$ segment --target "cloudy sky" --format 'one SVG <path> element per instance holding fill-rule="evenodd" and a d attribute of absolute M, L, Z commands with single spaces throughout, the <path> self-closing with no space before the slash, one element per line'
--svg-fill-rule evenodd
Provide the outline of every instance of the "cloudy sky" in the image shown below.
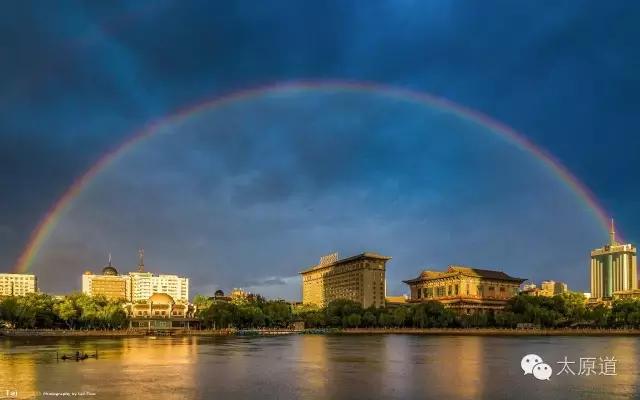
<path fill-rule="evenodd" d="M 633 3 L 573 2 L 558 4 L 495 2 L 296 2 L 213 4 L 206 2 L 157 1 L 103 5 L 74 2 L 5 5 L 0 20 L 0 270 L 9 272 L 38 222 L 67 188 L 102 156 L 149 123 L 181 109 L 228 92 L 278 82 L 330 79 L 368 81 L 432 93 L 486 114 L 516 129 L 560 160 L 592 190 L 631 242 L 640 236 L 638 206 L 637 106 L 639 54 L 634 47 L 640 8 Z M 193 293 L 243 286 L 270 296 L 298 297 L 298 271 L 334 249 L 345 256 L 368 249 L 393 256 L 387 272 L 390 293 L 406 292 L 400 281 L 416 275 L 421 268 L 457 263 L 499 268 L 523 278 L 564 280 L 577 289 L 587 289 L 587 252 L 607 237 L 578 198 L 539 161 L 483 127 L 449 113 L 374 92 L 294 90 L 269 93 L 219 108 L 208 109 L 179 123 L 164 126 L 159 134 L 124 153 L 76 198 L 33 263 L 43 289 L 56 292 L 78 290 L 82 270 L 101 268 L 109 251 L 122 273 L 135 267 L 137 247 L 145 247 L 149 270 L 190 275 Z"/>

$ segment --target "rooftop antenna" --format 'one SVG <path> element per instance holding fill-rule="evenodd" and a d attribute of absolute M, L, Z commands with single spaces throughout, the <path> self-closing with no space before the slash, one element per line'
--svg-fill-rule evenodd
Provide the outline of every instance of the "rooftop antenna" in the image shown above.
<path fill-rule="evenodd" d="M 140 248 L 138 252 L 139 257 L 139 261 L 137 271 L 140 272 L 144 272 L 144 249 L 142 248 Z"/>
<path fill-rule="evenodd" d="M 610 237 L 610 245 L 614 245 L 617 244 L 615 237 L 615 233 L 614 220 L 615 219 L 611 218 L 611 223 L 609 235 Z"/>

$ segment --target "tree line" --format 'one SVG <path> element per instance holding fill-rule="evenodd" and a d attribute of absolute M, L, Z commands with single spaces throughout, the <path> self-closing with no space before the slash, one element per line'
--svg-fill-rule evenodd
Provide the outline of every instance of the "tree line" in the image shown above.
<path fill-rule="evenodd" d="M 294 321 L 303 321 L 306 328 L 372 328 L 377 327 L 390 328 L 395 327 L 418 328 L 471 328 L 482 327 L 515 328 L 521 323 L 546 328 L 590 327 L 599 328 L 640 328 L 640 299 L 615 300 L 610 308 L 602 305 L 588 308 L 581 293 L 568 293 L 551 297 L 539 297 L 522 294 L 510 299 L 504 310 L 496 313 L 483 313 L 459 314 L 436 301 L 401 305 L 383 308 L 362 308 L 360 304 L 349 300 L 336 300 L 321 308 L 310 306 L 290 306 L 283 301 L 266 301 L 259 296 L 252 300 L 245 300 L 239 303 L 216 302 L 203 307 L 200 315 L 206 328 L 243 328 L 286 327 Z"/>
<path fill-rule="evenodd" d="M 407 327 L 424 328 L 456 328 L 489 327 L 514 328 L 523 323 L 546 328 L 581 327 L 616 328 L 640 328 L 640 299 L 615 300 L 610 308 L 603 305 L 587 307 L 581 294 L 569 293 L 552 297 L 538 297 L 520 294 L 511 299 L 503 311 L 496 313 L 459 314 L 435 301 L 381 308 L 362 308 L 360 304 L 347 300 L 336 300 L 321 308 L 305 305 L 293 305 L 281 300 L 266 300 L 260 295 L 234 299 L 229 302 L 214 299 L 199 295 L 193 299 L 198 311 L 197 316 L 202 322 L 204 328 L 213 329 L 236 328 L 240 329 L 261 328 L 287 328 L 295 321 L 303 321 L 307 328 Z M 59 298 L 41 293 L 34 293 L 19 297 L 7 297 L 0 299 L 0 327 L 16 328 L 117 329 L 127 328 L 128 324 L 127 315 L 123 307 L 124 301 L 111 301 L 102 296 L 90 296 L 83 294 L 75 294 Z"/>
<path fill-rule="evenodd" d="M 123 301 L 109 301 L 103 296 L 96 296 L 92 297 L 84 294 L 73 294 L 60 299 L 43 293 L 31 293 L 24 296 L 16 297 L 6 297 L 0 300 L 0 325 L 8 328 L 31 329 L 37 328 L 42 329 L 62 328 L 71 329 L 121 329 L 129 326 L 126 313 L 122 306 Z"/>

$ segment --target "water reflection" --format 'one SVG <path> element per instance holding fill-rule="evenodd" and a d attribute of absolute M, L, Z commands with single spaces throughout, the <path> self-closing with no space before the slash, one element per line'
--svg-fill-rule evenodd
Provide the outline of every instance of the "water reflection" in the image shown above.
<path fill-rule="evenodd" d="M 337 399 L 366 398 L 402 399 L 411 398 L 471 399 L 519 397 L 523 399 L 534 398 L 632 398 L 638 396 L 640 384 L 638 366 L 640 347 L 637 338 L 540 337 L 536 338 L 416 336 L 407 335 L 337 336 L 300 336 L 283 337 L 236 338 L 82 339 L 65 338 L 49 339 L 0 339 L 0 390 L 16 389 L 20 398 L 32 398 L 35 392 L 95 392 L 94 399 L 134 398 L 138 399 L 230 398 Z M 519 363 L 521 356 L 530 353 L 540 354 L 553 368 L 565 355 L 576 362 L 581 357 L 615 356 L 617 360 L 617 376 L 553 376 L 550 382 L 542 382 L 521 373 Z M 99 350 L 99 360 L 56 362 L 55 352 L 70 353 L 77 350 L 91 352 Z"/>
<path fill-rule="evenodd" d="M 329 371 L 326 348 L 327 348 L 327 336 L 306 335 L 293 342 L 293 359 L 289 360 L 299 366 L 295 370 L 295 378 L 297 382 L 303 382 L 306 386 L 302 394 L 303 398 L 328 398 L 328 375 Z"/>
<path fill-rule="evenodd" d="M 9 354 L 3 353 L 0 363 L 0 398 L 12 397 L 23 399 L 33 398 L 37 389 L 37 381 L 36 364 L 30 354 Z"/>

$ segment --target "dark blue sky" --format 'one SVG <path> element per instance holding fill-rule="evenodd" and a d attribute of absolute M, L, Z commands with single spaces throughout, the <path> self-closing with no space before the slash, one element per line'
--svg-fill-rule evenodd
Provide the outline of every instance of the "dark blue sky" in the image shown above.
<path fill-rule="evenodd" d="M 328 78 L 372 81 L 430 92 L 490 115 L 516 129 L 557 157 L 591 189 L 615 218 L 627 238 L 635 242 L 640 235 L 638 208 L 638 138 L 637 131 L 640 58 L 636 44 L 640 36 L 640 5 L 633 2 L 443 2 L 439 1 L 339 2 L 242 2 L 227 3 L 160 1 L 101 5 L 82 2 L 4 4 L 0 20 L 0 269 L 9 270 L 39 219 L 70 184 L 100 157 L 146 123 L 184 106 L 234 90 L 279 81 Z"/>

